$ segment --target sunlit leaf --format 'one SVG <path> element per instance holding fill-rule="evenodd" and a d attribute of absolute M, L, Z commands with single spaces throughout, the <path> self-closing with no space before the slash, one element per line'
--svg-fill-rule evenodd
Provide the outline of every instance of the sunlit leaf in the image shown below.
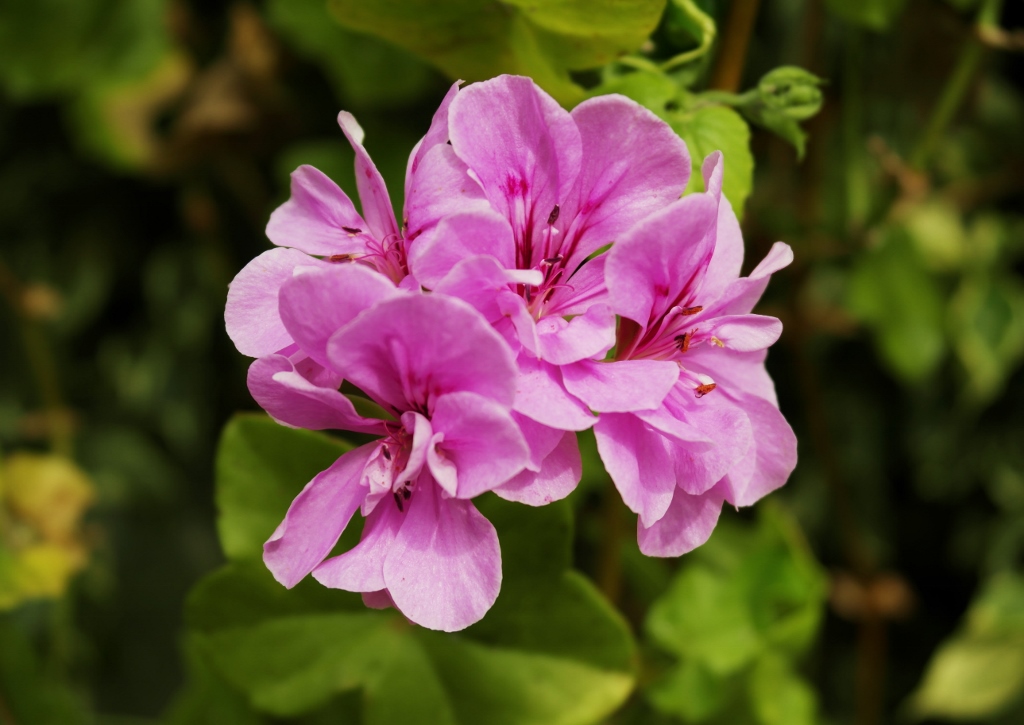
<path fill-rule="evenodd" d="M 673 129 L 686 141 L 694 169 L 685 192 L 703 191 L 703 182 L 700 170 L 705 157 L 716 150 L 723 151 L 725 170 L 723 180 L 723 192 L 730 202 L 737 214 L 741 218 L 745 201 L 752 187 L 753 159 L 750 149 L 750 127 L 735 110 L 722 106 L 713 105 L 670 114 L 668 120 Z"/>

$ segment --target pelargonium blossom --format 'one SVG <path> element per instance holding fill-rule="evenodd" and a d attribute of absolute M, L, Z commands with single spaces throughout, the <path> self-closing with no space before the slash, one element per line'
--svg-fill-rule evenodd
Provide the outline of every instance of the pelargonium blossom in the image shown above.
<path fill-rule="evenodd" d="M 448 124 L 451 147 L 486 198 L 488 209 L 473 208 L 446 217 L 410 249 L 410 272 L 425 288 L 464 299 L 477 306 L 518 352 L 520 376 L 515 410 L 530 421 L 537 440 L 566 440 L 575 452 L 574 431 L 587 429 L 596 419 L 586 405 L 564 389 L 560 366 L 602 356 L 615 344 L 615 316 L 608 306 L 602 250 L 637 222 L 679 198 L 691 173 L 686 144 L 662 121 L 634 101 L 615 95 L 593 98 L 567 112 L 527 77 L 503 76 L 462 89 L 450 104 Z M 620 381 L 651 405 L 658 404 L 674 380 L 658 376 L 645 362 L 619 369 Z"/>
<path fill-rule="evenodd" d="M 277 247 L 257 256 L 239 272 L 230 286 L 225 316 L 228 334 L 243 354 L 253 357 L 276 353 L 293 344 L 277 313 L 277 292 L 297 267 L 352 261 L 371 267 L 396 283 L 411 288 L 417 286 L 408 276 L 408 244 L 437 225 L 441 218 L 457 211 L 487 207 L 481 191 L 466 177 L 466 167 L 448 146 L 448 109 L 458 90 L 458 82 L 449 89 L 434 116 L 430 128 L 410 154 L 405 185 L 405 206 L 402 226 L 398 225 L 383 178 L 362 144 L 364 132 L 351 114 L 342 110 L 337 121 L 355 153 L 355 178 L 363 213 L 359 214 L 350 198 L 330 178 L 312 166 L 302 165 L 291 176 L 291 198 L 272 213 L 265 233 Z"/>
<path fill-rule="evenodd" d="M 282 355 L 265 356 L 254 363 L 249 382 L 255 397 L 274 418 L 293 427 L 357 430 L 380 437 L 341 456 L 331 467 L 316 476 L 293 501 L 284 520 L 264 546 L 264 561 L 280 583 L 292 587 L 309 573 L 326 586 L 360 592 L 369 606 L 394 606 L 410 620 L 428 628 L 453 631 L 478 621 L 495 601 L 501 583 L 501 559 L 496 531 L 469 500 L 487 490 L 497 490 L 522 471 L 529 461 L 529 449 L 511 412 L 515 388 L 515 362 L 506 343 L 471 306 L 454 298 L 404 292 L 380 274 L 358 265 L 302 269 L 280 288 L 280 317 L 301 352 L 357 387 L 390 416 L 386 419 L 361 418 L 338 390 L 312 384 Z M 357 509 L 366 517 L 361 541 L 352 550 L 326 559 Z"/>
<path fill-rule="evenodd" d="M 720 151 L 707 157 L 702 168 L 707 192 L 689 195 L 637 224 L 610 250 L 605 270 L 611 307 L 620 317 L 614 362 L 585 361 L 562 369 L 568 390 L 601 414 L 594 428 L 601 458 L 628 507 L 638 514 L 638 541 L 644 554 L 675 557 L 705 543 L 716 524 L 724 500 L 738 507 L 748 505 L 785 483 L 796 464 L 796 439 L 778 407 L 773 384 L 764 367 L 766 351 L 782 332 L 778 319 L 750 313 L 774 273 L 792 261 L 791 248 L 779 241 L 748 277 L 738 277 L 743 258 L 743 241 L 736 217 L 721 191 L 723 167 Z M 618 384 L 617 367 L 642 360 L 677 378 L 669 393 L 656 407 L 639 404 L 629 389 Z"/>

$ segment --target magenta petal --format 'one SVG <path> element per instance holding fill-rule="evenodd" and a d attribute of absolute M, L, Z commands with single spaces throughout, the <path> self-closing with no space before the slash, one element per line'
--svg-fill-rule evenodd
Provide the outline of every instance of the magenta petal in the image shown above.
<path fill-rule="evenodd" d="M 235 277 L 229 286 L 225 312 L 226 332 L 242 354 L 252 357 L 259 357 L 279 352 L 293 343 L 293 339 L 282 323 L 278 308 L 278 294 L 282 285 L 292 277 L 297 267 L 308 266 L 327 266 L 324 262 L 293 249 L 279 248 L 264 252 L 247 264 Z"/>
<path fill-rule="evenodd" d="M 324 269 L 296 275 L 280 288 L 280 315 L 291 336 L 310 357 L 321 364 L 331 367 L 326 352 L 327 342 L 331 335 L 362 312 L 379 302 L 401 294 L 389 279 L 365 266 L 356 263 L 328 265 Z"/>
<path fill-rule="evenodd" d="M 289 588 L 293 587 L 328 555 L 367 493 L 367 487 L 361 484 L 362 471 L 378 444 L 371 443 L 344 454 L 326 470 L 316 476 L 291 503 L 284 520 L 264 546 L 264 562 L 277 581 Z"/>
<path fill-rule="evenodd" d="M 525 437 L 530 445 L 531 455 L 534 459 L 533 470 L 524 470 L 506 483 L 494 489 L 495 494 L 503 498 L 533 506 L 541 506 L 566 497 L 576 488 L 582 476 L 582 463 L 575 432 L 561 431 L 543 426 L 527 418 L 516 414 Z"/>
<path fill-rule="evenodd" d="M 563 365 L 603 355 L 615 344 L 615 315 L 606 304 L 594 304 L 584 314 L 576 316 L 569 320 L 559 317 L 546 317 L 537 324 L 539 343 L 539 358 L 556 365 Z"/>
<path fill-rule="evenodd" d="M 687 353 L 687 367 L 695 372 L 705 374 L 714 379 L 722 389 L 732 395 L 747 394 L 763 398 L 777 405 L 777 400 L 773 381 L 767 372 L 764 365 L 767 349 L 743 354 L 729 349 L 724 351 L 712 345 L 701 345 Z"/>
<path fill-rule="evenodd" d="M 651 429 L 633 414 L 603 414 L 594 427 L 595 435 L 601 459 L 627 507 L 640 516 L 641 521 L 650 524 L 662 517 L 670 505 L 676 485 L 672 452 L 668 443 L 660 433 Z"/>
<path fill-rule="evenodd" d="M 711 320 L 708 328 L 701 331 L 715 337 L 727 350 L 739 352 L 752 352 L 768 348 L 777 341 L 782 332 L 782 323 L 777 318 L 759 315 L 745 314 L 719 317 Z"/>
<path fill-rule="evenodd" d="M 448 117 L 450 104 L 456 96 L 463 81 L 456 81 L 449 88 L 434 114 L 427 132 L 414 148 L 411 154 L 407 165 L 406 184 L 406 198 L 410 197 L 410 182 L 422 163 L 425 155 L 434 148 L 443 145 L 447 145 L 448 137 Z"/>
<path fill-rule="evenodd" d="M 383 569 L 385 559 L 405 519 L 404 514 L 399 511 L 395 503 L 389 497 L 381 501 L 368 516 L 364 524 L 361 540 L 356 546 L 341 555 L 330 558 L 314 568 L 313 577 L 326 587 L 358 592 L 373 592 L 385 589 Z"/>
<path fill-rule="evenodd" d="M 717 204 L 709 194 L 690 194 L 640 223 L 615 244 L 608 254 L 606 269 L 609 300 L 614 311 L 643 325 L 662 314 L 682 296 L 685 304 L 687 295 L 698 290 L 704 265 L 713 250 L 713 230 L 717 214 Z"/>
<path fill-rule="evenodd" d="M 363 216 L 373 237 L 378 240 L 383 240 L 389 237 L 397 237 L 399 232 L 385 182 L 363 146 L 364 131 L 349 112 L 342 111 L 338 117 L 338 123 L 355 152 L 355 172 L 357 187 L 363 209 Z"/>
<path fill-rule="evenodd" d="M 705 543 L 715 528 L 721 512 L 723 495 L 718 486 L 700 495 L 690 495 L 678 488 L 670 506 L 663 517 L 647 528 L 638 521 L 638 541 L 640 549 L 645 555 L 659 557 L 676 557 L 689 552 Z"/>
<path fill-rule="evenodd" d="M 409 257 L 411 272 L 422 285 L 429 289 L 434 289 L 445 275 L 463 259 L 480 255 L 488 255 L 494 258 L 502 269 L 515 269 L 515 245 L 511 227 L 506 219 L 491 209 L 477 211 L 457 214 L 442 219 L 429 238 L 422 238 L 411 246 Z"/>
<path fill-rule="evenodd" d="M 397 608 L 412 621 L 425 627 L 445 631 L 459 631 L 480 620 L 496 600 L 501 584 L 501 555 L 495 528 L 466 500 L 441 498 L 438 489 L 428 477 L 422 477 L 414 491 L 405 515 L 405 520 L 384 561 L 384 580 Z"/>
<path fill-rule="evenodd" d="M 473 392 L 510 406 L 515 393 L 515 363 L 507 344 L 477 311 L 462 301 L 439 295 L 417 295 L 409 294 L 382 301 L 333 335 L 328 344 L 328 354 L 334 367 L 358 387 L 397 410 L 427 410 L 441 394 L 460 391 Z"/>
<path fill-rule="evenodd" d="M 492 206 L 512 222 L 517 238 L 522 239 L 534 233 L 539 237 L 549 215 L 568 195 L 579 172 L 581 160 L 581 143 L 578 128 L 570 115 L 528 78 L 508 75 L 468 86 L 457 95 L 450 107 L 449 128 L 453 148 L 478 178 Z"/>
<path fill-rule="evenodd" d="M 752 425 L 754 445 L 747 455 L 755 458 L 752 473 L 747 477 L 735 476 L 732 469 L 726 479 L 727 488 L 726 499 L 735 506 L 751 505 L 764 496 L 782 486 L 795 468 L 797 461 L 797 440 L 791 428 L 779 410 L 767 401 L 750 395 L 739 398 L 739 404 L 747 415 Z"/>
<path fill-rule="evenodd" d="M 459 159 L 450 145 L 444 144 L 435 147 L 424 154 L 417 171 L 408 178 L 404 212 L 406 229 L 406 238 L 410 243 L 424 241 L 436 235 L 436 223 L 443 218 L 456 213 L 489 210 L 490 206 L 478 182 L 470 176 L 465 162 Z"/>
<path fill-rule="evenodd" d="M 266 234 L 274 244 L 298 249 L 309 254 L 327 256 L 338 254 L 365 252 L 367 243 L 372 241 L 368 227 L 346 194 L 327 176 L 312 166 L 302 165 L 291 174 L 291 198 L 272 213 L 266 229 Z"/>
<path fill-rule="evenodd" d="M 716 316 L 745 314 L 751 311 L 765 290 L 772 274 L 790 264 L 793 259 L 792 249 L 784 243 L 776 242 L 766 257 L 751 273 L 748 277 L 737 279 L 728 286 L 710 308 L 704 310 L 701 316 L 708 318 Z"/>
<path fill-rule="evenodd" d="M 458 487 L 454 494 L 460 498 L 468 499 L 501 485 L 524 469 L 530 463 L 530 450 L 518 426 L 507 408 L 474 393 L 458 392 L 440 396 L 436 401 L 431 421 L 434 430 L 443 434 L 443 441 L 432 449 L 442 458 L 453 463 L 457 471 Z"/>
<path fill-rule="evenodd" d="M 247 382 L 250 392 L 258 404 L 277 421 L 285 425 L 315 430 L 332 429 L 383 434 L 383 421 L 363 418 L 357 414 L 352 403 L 334 387 L 321 387 L 311 382 L 299 373 L 291 361 L 283 356 L 273 355 L 258 359 L 250 365 Z"/>
<path fill-rule="evenodd" d="M 562 367 L 563 381 L 568 391 L 584 402 L 593 410 L 600 412 L 626 412 L 658 408 L 679 377 L 679 367 L 675 362 L 654 360 L 630 360 L 611 362 L 583 361 Z"/>
<path fill-rule="evenodd" d="M 719 195 L 715 249 L 707 269 L 701 291 L 702 295 L 709 299 L 715 299 L 734 281 L 739 278 L 744 256 L 744 244 L 738 220 L 727 198 Z"/>
<path fill-rule="evenodd" d="M 555 287 L 550 299 L 544 309 L 545 315 L 583 315 L 592 305 L 609 302 L 605 278 L 607 254 L 603 254 L 585 261 L 582 267 L 578 267 L 566 283 Z"/>
<path fill-rule="evenodd" d="M 590 99 L 578 105 L 571 114 L 579 129 L 582 146 L 582 165 L 574 191 L 562 209 L 568 224 L 578 212 L 576 224 L 577 243 L 571 260 L 581 260 L 602 246 L 618 239 L 622 233 L 647 216 L 682 196 L 690 175 L 690 159 L 685 143 L 666 123 L 642 106 L 622 96 L 608 95 Z"/>
<path fill-rule="evenodd" d="M 516 411 L 544 425 L 561 430 L 581 431 L 591 427 L 596 419 L 586 405 L 573 396 L 565 389 L 559 368 L 524 354 L 518 357 L 519 370 L 514 407 Z"/>

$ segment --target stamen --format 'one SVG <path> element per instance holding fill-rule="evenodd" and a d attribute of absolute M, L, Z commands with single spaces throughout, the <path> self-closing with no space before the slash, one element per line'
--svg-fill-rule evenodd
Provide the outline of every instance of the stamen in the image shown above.
<path fill-rule="evenodd" d="M 714 390 L 717 386 L 717 383 L 709 383 L 700 385 L 695 389 L 695 397 L 700 398 Z"/>
<path fill-rule="evenodd" d="M 543 263 L 549 265 L 553 265 L 558 263 L 562 261 L 563 257 L 561 254 L 559 254 L 552 257 L 548 258 L 542 260 Z"/>
<path fill-rule="evenodd" d="M 692 334 L 692 332 L 687 332 L 684 334 L 675 336 L 677 348 L 683 353 L 687 352 L 689 347 Z"/>
<path fill-rule="evenodd" d="M 559 216 L 560 210 L 560 206 L 556 204 L 550 214 L 547 221 L 547 225 L 553 225 L 557 220 Z"/>
<path fill-rule="evenodd" d="M 350 262 L 356 260 L 356 255 L 346 253 L 348 254 L 340 254 L 332 255 L 327 258 L 327 261 L 333 263 Z"/>
<path fill-rule="evenodd" d="M 395 502 L 397 507 L 400 512 L 404 512 L 403 499 L 401 495 L 396 491 L 393 495 Z"/>
<path fill-rule="evenodd" d="M 711 342 L 717 346 L 721 348 L 725 348 L 725 345 L 721 340 L 716 337 L 712 336 L 710 339 Z"/>
<path fill-rule="evenodd" d="M 346 232 L 350 234 L 358 234 L 362 233 L 362 230 L 354 227 L 342 226 L 341 228 Z"/>
<path fill-rule="evenodd" d="M 689 316 L 697 314 L 704 310 L 703 306 L 694 306 L 681 309 L 679 313 L 685 316 Z"/>
<path fill-rule="evenodd" d="M 390 452 L 386 445 L 382 449 L 382 453 L 385 459 L 391 462 L 392 458 L 392 457 Z"/>

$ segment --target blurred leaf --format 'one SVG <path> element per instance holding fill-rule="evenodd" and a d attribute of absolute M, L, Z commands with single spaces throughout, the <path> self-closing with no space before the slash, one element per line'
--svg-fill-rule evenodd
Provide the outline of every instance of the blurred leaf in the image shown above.
<path fill-rule="evenodd" d="M 0 617 L 0 691 L 13 722 L 35 725 L 85 725 L 92 722 L 93 718 L 83 703 L 67 684 L 55 678 L 40 665 L 27 637 L 12 623 Z M 0 716 L 6 720 L 5 713 L 0 712 Z"/>
<path fill-rule="evenodd" d="M 32 2 L 6 3 L 0 6 L 0 82 L 14 98 L 30 99 L 61 94 L 74 94 L 97 82 L 109 82 L 138 78 L 152 69 L 164 52 L 168 43 L 165 21 L 166 0 L 39 0 Z"/>
<path fill-rule="evenodd" d="M 706 55 L 713 45 L 717 31 L 713 18 L 702 10 L 695 0 L 670 0 L 666 9 L 664 23 L 665 32 L 670 40 L 681 47 L 696 43 L 696 47 L 673 59 L 669 63 L 676 65 L 692 62 Z"/>
<path fill-rule="evenodd" d="M 321 64 L 335 88 L 339 98 L 357 107 L 393 107 L 406 105 L 422 96 L 436 76 L 427 66 L 401 49 L 370 36 L 352 32 L 339 26 L 328 11 L 327 0 L 271 0 L 267 7 L 268 20 L 301 52 Z"/>
<path fill-rule="evenodd" d="M 933 656 L 917 689 L 909 698 L 910 709 L 917 718 L 938 717 L 961 719 L 974 719 L 990 717 L 1006 709 L 1024 694 L 1024 579 L 1013 573 L 1004 573 L 993 578 L 986 584 L 969 609 L 963 631 L 946 641 Z"/>
<path fill-rule="evenodd" d="M 982 273 L 965 276 L 950 304 L 950 334 L 954 349 L 968 375 L 968 392 L 977 401 L 987 403 L 999 394 L 1007 378 L 1016 370 L 1024 356 L 1024 286 L 1017 277 L 1008 275 L 994 277 Z"/>
<path fill-rule="evenodd" d="M 314 476 L 331 465 L 339 456 L 351 449 L 351 445 L 323 434 L 283 427 L 266 417 L 255 415 L 238 415 L 229 422 L 223 432 L 216 462 L 217 480 L 218 531 L 225 554 L 231 559 L 261 557 L 263 545 L 279 524 L 293 499 Z"/>
<path fill-rule="evenodd" d="M 672 713 L 691 721 L 702 721 L 736 698 L 725 694 L 747 678 L 756 717 L 766 725 L 785 722 L 784 716 L 800 717 L 805 710 L 807 686 L 793 674 L 791 661 L 809 648 L 822 617 L 826 586 L 824 574 L 810 553 L 795 522 L 778 508 L 762 505 L 757 529 L 742 528 L 722 521 L 710 541 L 691 555 L 691 560 L 683 567 L 664 596 L 651 607 L 644 627 L 652 642 L 681 659 L 650 691 L 650 702 L 664 712 Z M 759 704 L 758 699 L 773 683 L 789 688 L 783 702 Z"/>
<path fill-rule="evenodd" d="M 663 118 L 666 118 L 667 107 L 678 98 L 680 92 L 676 82 L 664 74 L 644 71 L 627 73 L 609 78 L 590 92 L 593 96 L 616 93 L 626 96 L 646 107 Z"/>
<path fill-rule="evenodd" d="M 905 225 L 916 250 L 927 268 L 937 271 L 947 271 L 959 269 L 965 262 L 969 253 L 967 237 L 959 210 L 950 203 L 934 200 L 916 206 L 911 209 L 905 221 Z"/>
<path fill-rule="evenodd" d="M 932 373 L 940 362 L 945 351 L 945 338 L 943 334 L 943 299 L 938 286 L 910 245 L 905 232 L 891 229 L 879 247 L 863 253 L 855 261 L 848 286 L 847 305 L 851 313 L 873 329 L 881 356 L 893 373 L 908 381 L 920 380 Z"/>
<path fill-rule="evenodd" d="M 738 217 L 742 218 L 745 201 L 751 190 L 753 173 L 753 158 L 749 147 L 750 133 L 748 125 L 737 112 L 730 108 L 715 105 L 701 107 L 694 110 L 672 113 L 668 118 L 669 125 L 686 141 L 691 158 L 693 169 L 686 191 L 690 193 L 704 190 L 701 172 L 701 165 L 706 156 L 717 150 L 723 151 L 725 167 L 723 182 L 723 192 L 730 202 Z"/>
<path fill-rule="evenodd" d="M 817 114 L 824 100 L 820 87 L 824 83 L 821 79 L 801 68 L 793 66 L 781 66 L 762 77 L 754 92 L 742 95 L 751 99 L 738 107 L 750 121 L 771 131 L 792 144 L 796 148 L 799 159 L 804 157 L 806 134 L 798 123 Z"/>
<path fill-rule="evenodd" d="M 812 725 L 816 724 L 817 699 L 811 687 L 793 671 L 791 664 L 781 657 L 773 656 L 765 656 L 755 666 L 750 681 L 750 697 L 758 721 L 764 725 Z"/>
<path fill-rule="evenodd" d="M 826 6 L 832 11 L 847 21 L 879 31 L 886 30 L 903 10 L 907 0 L 826 0 Z"/>
<path fill-rule="evenodd" d="M 436 65 L 450 77 L 476 81 L 507 73 L 528 75 L 563 104 L 572 105 L 584 98 L 584 91 L 569 78 L 569 70 L 599 67 L 643 44 L 660 19 L 665 0 L 556 0 L 544 3 L 521 0 L 395 0 L 367 3 L 356 0 L 329 0 L 332 12 L 339 23 L 352 29 L 374 34 L 409 50 Z"/>

